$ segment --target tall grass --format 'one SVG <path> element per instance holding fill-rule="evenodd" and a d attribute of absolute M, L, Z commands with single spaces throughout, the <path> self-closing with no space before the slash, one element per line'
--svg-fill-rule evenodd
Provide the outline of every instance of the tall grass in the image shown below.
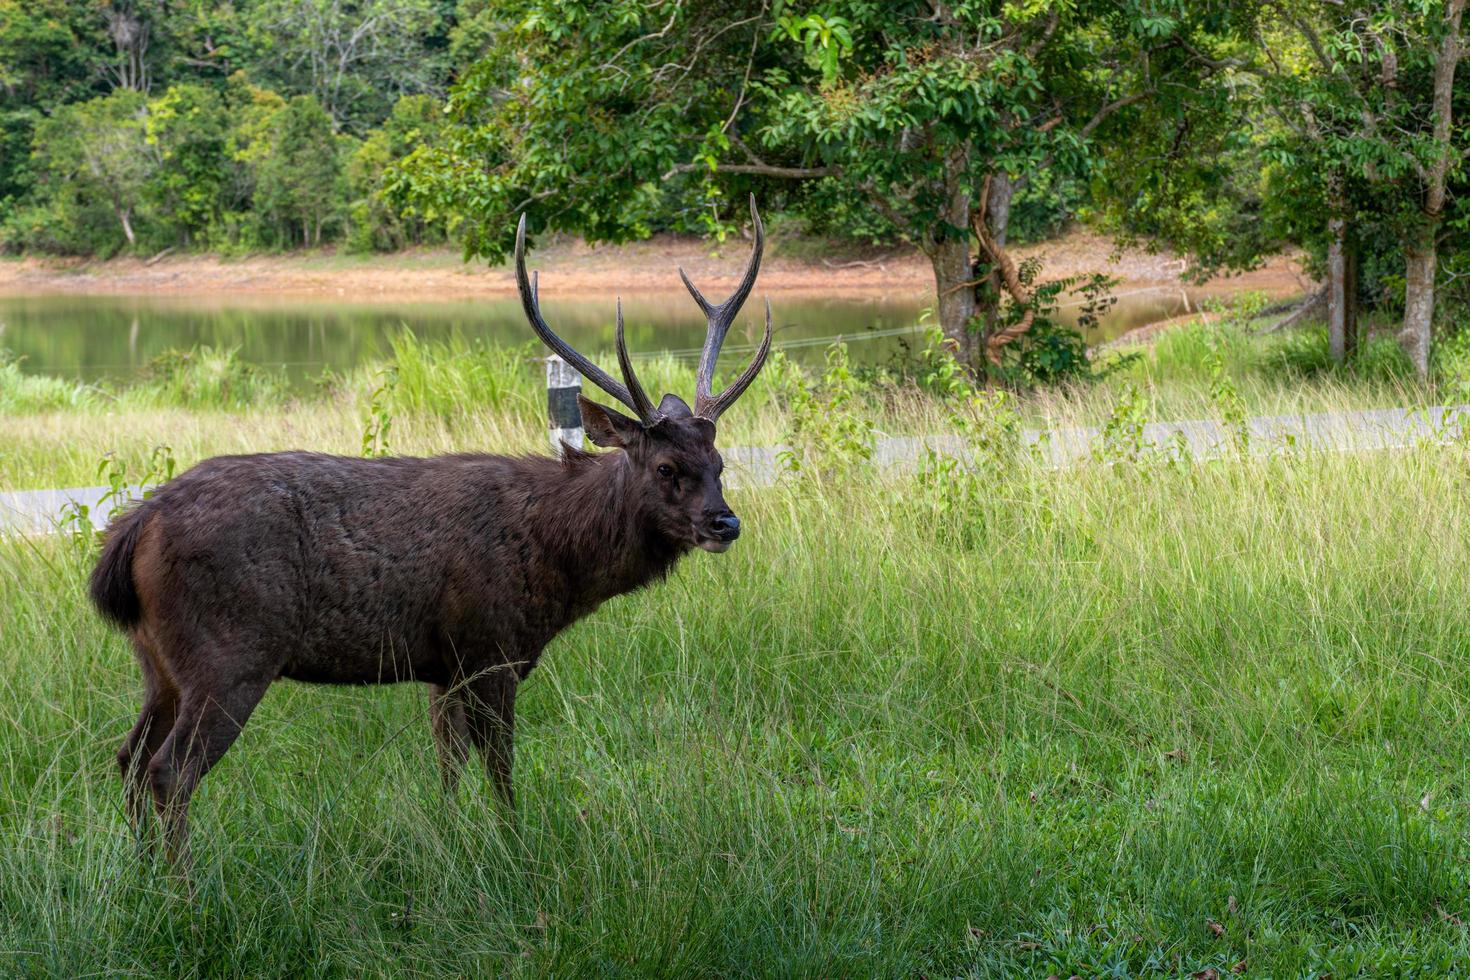
<path fill-rule="evenodd" d="M 391 451 L 414 453 L 457 451 L 540 451 L 546 443 L 543 351 L 530 345 L 508 348 L 462 339 L 425 341 L 406 330 L 392 339 L 389 357 L 307 386 L 289 384 L 284 375 L 245 363 L 236 350 L 202 348 L 163 355 L 130 384 L 92 385 L 22 373 L 15 361 L 0 361 L 0 490 L 89 483 L 103 453 L 142 462 L 160 445 L 169 445 L 183 464 L 220 453 L 295 448 L 358 453 L 372 416 L 392 417 Z M 1415 406 L 1470 399 L 1470 343 L 1454 337 L 1438 346 L 1435 377 L 1427 385 L 1416 380 L 1391 338 L 1374 338 L 1353 365 L 1342 369 L 1329 364 L 1324 333 L 1314 330 L 1259 337 L 1256 322 L 1239 317 L 1175 328 L 1146 348 L 1108 353 L 1109 370 L 1098 380 L 1033 390 L 1016 404 L 1025 424 L 1042 427 L 1101 424 L 1137 389 L 1151 419 L 1209 418 L 1219 412 L 1215 391 L 1226 377 L 1242 414 L 1278 415 L 1400 405 Z M 920 353 L 893 369 L 851 369 L 861 377 L 852 401 L 876 436 L 941 432 L 950 413 L 942 379 Z M 763 373 L 735 411 L 720 422 L 725 445 L 774 445 L 786 438 L 807 390 L 821 388 L 831 365 L 791 362 Z M 648 390 L 693 396 L 694 363 L 665 356 L 638 360 L 637 367 Z M 732 377 L 744 360 L 731 355 L 723 368 Z M 612 358 L 604 358 L 602 367 L 617 375 Z"/>
<path fill-rule="evenodd" d="M 0 348 L 0 414 L 7 415 L 89 407 L 95 402 L 97 392 L 84 385 L 53 377 L 22 372 L 20 359 Z"/>
<path fill-rule="evenodd" d="M 1466 772 L 1470 759 L 1470 510 L 1464 449 L 1427 447 L 1403 453 L 1240 458 L 1195 465 L 1109 461 L 1053 472 L 1019 459 L 971 484 L 929 476 L 888 482 L 865 470 L 733 496 L 749 532 L 726 556 L 692 555 L 666 583 L 614 601 L 557 640 L 521 691 L 517 746 L 518 828 L 500 824 L 478 777 L 450 800 L 439 791 L 421 689 L 277 686 L 196 798 L 194 892 L 133 855 L 111 756 L 137 710 L 138 680 L 123 640 L 102 627 L 82 601 L 90 551 L 60 540 L 0 542 L 0 974 L 365 975 L 1177 976 L 1241 964 L 1254 976 L 1443 975 L 1470 956 Z"/>

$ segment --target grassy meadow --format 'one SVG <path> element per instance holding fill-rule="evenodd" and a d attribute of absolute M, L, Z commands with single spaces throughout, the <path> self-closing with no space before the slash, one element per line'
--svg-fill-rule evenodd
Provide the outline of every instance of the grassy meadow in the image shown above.
<path fill-rule="evenodd" d="M 1086 388 L 1013 401 L 943 397 L 941 381 L 918 371 L 913 383 L 845 377 L 840 363 L 804 383 L 782 363 L 730 415 L 724 443 L 806 441 L 814 463 L 773 488 L 730 495 L 749 531 L 727 555 L 692 554 L 667 582 L 612 602 L 556 640 L 519 695 L 517 746 L 518 825 L 500 822 L 478 775 L 450 799 L 439 789 L 422 689 L 276 686 L 195 799 L 193 883 L 139 858 L 124 823 L 113 754 L 136 714 L 140 684 L 127 646 L 87 608 L 82 587 L 95 544 L 69 535 L 0 541 L 0 975 L 641 976 L 1442 976 L 1470 958 L 1470 728 L 1470 447 L 1431 444 L 1396 453 L 1243 455 L 1200 463 L 1111 449 L 1077 468 L 1045 470 L 1015 442 L 1016 427 L 1041 421 L 1104 421 L 1141 396 L 1153 417 L 1195 417 L 1451 401 L 1455 382 L 1416 389 L 1387 356 L 1349 375 L 1313 368 L 1314 336 L 1260 340 L 1230 326 L 1186 329 Z M 381 372 L 337 380 L 318 394 L 185 399 L 152 382 L 0 415 L 3 489 L 92 481 L 101 452 L 138 460 L 166 441 L 181 466 L 215 452 L 303 445 L 354 453 L 386 419 L 391 450 L 540 449 L 544 422 L 534 374 L 486 369 L 478 382 L 461 380 L 491 356 L 399 356 L 397 385 L 384 395 Z M 970 436 L 978 464 L 969 472 L 936 460 L 906 478 L 872 472 L 851 445 L 879 432 L 951 428 Z M 646 383 L 687 393 L 687 368 L 654 362 Z M 525 377 L 488 395 L 488 377 Z"/>

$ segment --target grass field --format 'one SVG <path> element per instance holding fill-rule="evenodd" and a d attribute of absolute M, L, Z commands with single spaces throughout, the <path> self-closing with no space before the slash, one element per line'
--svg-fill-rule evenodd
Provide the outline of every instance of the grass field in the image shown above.
<path fill-rule="evenodd" d="M 449 799 L 439 790 L 422 689 L 277 686 L 196 798 L 192 889 L 134 854 L 112 756 L 136 713 L 140 683 L 123 639 L 102 627 L 82 596 L 93 545 L 63 537 L 0 542 L 0 975 L 369 976 L 549 975 L 978 976 L 1230 976 L 1442 976 L 1470 957 L 1470 790 L 1463 777 L 1470 763 L 1470 450 L 1455 444 L 1376 454 L 1292 454 L 1188 463 L 1110 458 L 1063 471 L 1042 470 L 984 429 L 981 469 L 886 480 L 858 466 L 731 496 L 749 531 L 728 555 L 691 555 L 668 582 L 613 602 L 557 640 L 520 693 L 517 750 L 518 827 L 498 822 L 481 777 Z M 167 411 L 205 432 L 211 412 Z"/>

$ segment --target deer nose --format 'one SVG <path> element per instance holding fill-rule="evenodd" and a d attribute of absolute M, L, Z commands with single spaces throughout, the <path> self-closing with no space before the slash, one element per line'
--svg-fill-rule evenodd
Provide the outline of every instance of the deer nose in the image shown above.
<path fill-rule="evenodd" d="M 724 540 L 733 540 L 738 537 L 741 523 L 738 517 L 731 513 L 715 517 L 710 523 L 711 531 Z"/>

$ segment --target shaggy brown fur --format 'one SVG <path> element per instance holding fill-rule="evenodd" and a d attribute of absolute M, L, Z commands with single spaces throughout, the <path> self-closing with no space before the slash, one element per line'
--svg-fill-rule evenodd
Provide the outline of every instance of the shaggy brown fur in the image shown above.
<path fill-rule="evenodd" d="M 432 718 L 449 784 L 472 746 L 481 749 L 498 788 L 509 802 L 514 692 L 554 635 L 607 600 L 663 576 L 692 546 L 720 547 L 738 525 L 722 497 L 712 424 L 692 418 L 667 421 L 646 431 L 628 419 L 630 436 L 622 451 L 601 455 L 571 451 L 564 460 L 481 456 L 372 460 L 292 453 L 210 459 L 177 478 L 114 523 L 92 580 L 93 601 L 132 638 L 144 680 L 144 710 L 118 755 L 133 818 L 142 822 L 149 794 L 180 843 L 188 800 L 196 784 L 227 750 L 270 684 L 279 678 L 351 685 L 415 680 L 430 683 Z M 588 418 L 605 410 L 584 402 Z"/>

